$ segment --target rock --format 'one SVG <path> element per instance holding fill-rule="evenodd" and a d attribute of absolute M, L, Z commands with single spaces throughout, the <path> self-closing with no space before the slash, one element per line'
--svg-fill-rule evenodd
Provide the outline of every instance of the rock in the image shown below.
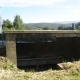
<path fill-rule="evenodd" d="M 67 62 L 62 64 L 64 68 L 64 69 L 68 69 L 72 67 L 73 65 L 73 63 L 71 62 Z"/>
<path fill-rule="evenodd" d="M 64 69 L 62 65 L 63 64 L 58 63 L 60 64 L 57 64 L 57 68 L 60 69 Z"/>
<path fill-rule="evenodd" d="M 72 67 L 73 65 L 73 63 L 71 62 L 64 62 L 66 63 L 61 63 L 57 64 L 58 69 L 68 69 Z"/>

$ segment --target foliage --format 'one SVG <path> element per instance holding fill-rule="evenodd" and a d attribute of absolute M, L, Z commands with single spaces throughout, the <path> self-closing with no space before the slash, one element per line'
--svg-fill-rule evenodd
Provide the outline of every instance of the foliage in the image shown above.
<path fill-rule="evenodd" d="M 58 27 L 58 30 L 72 30 L 72 27 L 68 26 L 67 27 L 64 25 L 62 25 Z"/>
<path fill-rule="evenodd" d="M 37 28 L 38 30 L 42 30 L 42 28 Z"/>
<path fill-rule="evenodd" d="M 26 29 L 25 25 L 23 25 L 23 22 L 19 15 L 16 15 L 14 19 L 13 24 L 16 30 L 22 30 Z"/>
<path fill-rule="evenodd" d="M 44 27 L 43 30 L 50 30 L 50 27 L 46 26 L 48 27 Z"/>
<path fill-rule="evenodd" d="M 65 25 L 60 25 L 62 26 L 58 27 L 58 30 L 64 30 L 65 29 Z"/>
<path fill-rule="evenodd" d="M 71 29 L 72 23 L 63 24 L 61 23 L 28 23 L 30 24 L 23 23 L 23 21 L 20 16 L 21 15 L 17 15 L 14 17 L 14 21 L 12 23 L 11 21 L 7 19 L 8 20 L 3 20 L 3 30 L 27 30 L 25 29 L 32 30 L 58 30 L 56 29 L 61 30 L 71 30 L 72 28 Z M 80 27 L 77 28 L 80 29 Z"/>
<path fill-rule="evenodd" d="M 80 22 L 78 22 L 77 24 L 76 22 L 75 28 L 79 30 L 80 30 Z"/>
<path fill-rule="evenodd" d="M 3 31 L 6 30 L 26 30 L 27 29 L 25 25 L 24 25 L 22 20 L 19 15 L 16 15 L 14 19 L 13 24 L 10 20 L 6 19 L 8 20 L 3 20 L 3 25 L 2 23 Z"/>
<path fill-rule="evenodd" d="M 14 27 L 13 26 L 13 25 L 11 21 L 7 19 L 8 20 L 3 20 L 3 25 L 2 23 L 3 30 L 8 30 Z"/>
<path fill-rule="evenodd" d="M 72 30 L 72 27 L 69 26 L 64 29 L 66 30 Z"/>
<path fill-rule="evenodd" d="M 77 24 L 76 22 L 75 28 L 78 30 L 80 30 L 80 22 L 78 22 Z"/>
<path fill-rule="evenodd" d="M 49 27 L 51 31 L 52 30 L 57 30 L 59 26 L 60 27 L 61 25 L 65 25 L 65 27 L 71 26 L 70 27 L 72 26 L 72 23 L 63 24 L 61 23 L 30 23 L 26 24 L 25 22 L 25 24 L 29 30 L 41 28 L 44 29 L 42 28 Z"/>

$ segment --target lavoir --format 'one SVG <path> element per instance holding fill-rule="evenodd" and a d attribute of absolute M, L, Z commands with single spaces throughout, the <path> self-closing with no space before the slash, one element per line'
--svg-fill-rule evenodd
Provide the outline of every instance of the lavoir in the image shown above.
<path fill-rule="evenodd" d="M 6 55 L 12 62 L 18 66 L 26 66 L 39 65 L 52 64 L 56 64 L 62 62 L 62 60 L 71 60 L 80 58 L 80 31 L 78 30 L 25 30 L 17 31 L 19 30 L 15 30 L 13 31 L 5 31 L 6 37 Z"/>

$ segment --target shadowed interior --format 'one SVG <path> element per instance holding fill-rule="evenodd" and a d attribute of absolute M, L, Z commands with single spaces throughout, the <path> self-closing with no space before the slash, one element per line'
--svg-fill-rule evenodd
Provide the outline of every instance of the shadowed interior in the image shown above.
<path fill-rule="evenodd" d="M 35 58 L 44 57 L 42 58 L 47 57 L 51 57 L 58 56 L 56 55 L 63 56 L 61 57 L 65 60 L 71 60 L 76 59 L 74 60 L 79 59 L 80 55 L 80 38 L 78 37 L 61 37 L 59 38 L 59 37 L 55 39 L 57 40 L 50 42 L 42 42 L 28 43 L 30 42 L 26 43 L 17 43 L 16 46 L 17 57 L 24 56 L 26 56 L 26 58 Z"/>

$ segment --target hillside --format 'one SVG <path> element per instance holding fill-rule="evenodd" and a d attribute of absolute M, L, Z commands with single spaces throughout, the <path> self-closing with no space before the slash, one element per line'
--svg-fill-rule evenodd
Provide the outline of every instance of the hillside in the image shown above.
<path fill-rule="evenodd" d="M 27 23 L 29 24 L 24 23 L 27 27 L 29 29 L 35 29 L 40 28 L 49 27 L 51 29 L 58 29 L 59 26 L 64 25 L 67 27 L 69 26 L 70 28 L 72 25 L 72 23 Z M 75 21 L 75 23 L 76 23 L 76 22 Z"/>

